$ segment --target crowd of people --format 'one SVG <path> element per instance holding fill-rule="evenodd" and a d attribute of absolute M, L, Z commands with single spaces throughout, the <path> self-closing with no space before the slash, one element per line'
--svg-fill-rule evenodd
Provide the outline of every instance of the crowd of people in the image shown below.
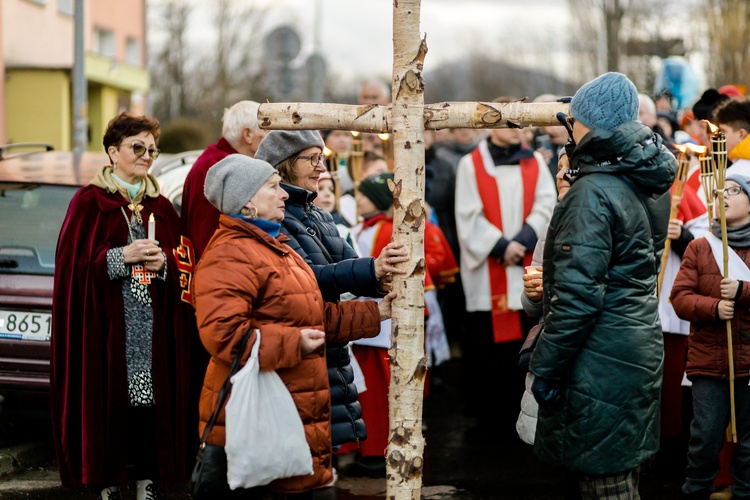
<path fill-rule="evenodd" d="M 583 85 L 572 98 L 543 94 L 533 102 L 570 102 L 570 111 L 557 126 L 425 131 L 425 350 L 429 367 L 425 396 L 442 383 L 440 365 L 452 357 L 460 362 L 464 414 L 477 422 L 473 432 L 502 446 L 520 439 L 532 445 L 538 458 L 560 470 L 560 495 L 566 499 L 637 498 L 641 470 L 683 475 L 686 499 L 750 498 L 750 345 L 747 335 L 750 270 L 750 101 L 733 85 L 705 91 L 692 107 L 677 110 L 669 92 L 641 93 L 625 74 L 608 72 Z M 404 243 L 393 241 L 394 172 L 387 138 L 338 130 L 263 131 L 257 123 L 258 102 L 240 101 L 225 111 L 221 139 L 206 148 L 186 177 L 179 216 L 148 171 L 158 154 L 159 121 L 123 112 L 110 121 L 102 142 L 111 162 L 73 197 L 58 241 L 54 289 L 51 376 L 55 444 L 62 486 L 93 488 L 102 500 L 119 499 L 123 485 L 135 480 L 138 500 L 160 498 L 161 487 L 185 482 L 220 389 L 245 335 L 252 332 L 242 363 L 260 338 L 259 369 L 277 371 L 287 386 L 301 418 L 313 460 L 313 475 L 280 479 L 246 492 L 249 498 L 314 498 L 315 491 L 335 484 L 337 462 L 348 455 L 361 474 L 385 478 L 388 437 L 392 286 L 411 256 Z M 712 146 L 708 120 L 725 136 L 729 163 L 724 184 L 706 191 L 697 151 Z M 359 89 L 360 105 L 390 105 L 389 88 L 383 81 L 366 80 Z M 519 350 L 533 326 L 541 325 L 529 364 L 519 369 Z M 225 444 L 223 412 L 208 433 L 208 444 Z M 678 158 L 691 164 L 679 197 L 675 197 Z M 730 265 L 722 263 L 722 238 L 729 241 Z M 515 102 L 517 97 L 499 96 L 493 103 Z M 737 441 L 726 438 L 731 419 Z"/>

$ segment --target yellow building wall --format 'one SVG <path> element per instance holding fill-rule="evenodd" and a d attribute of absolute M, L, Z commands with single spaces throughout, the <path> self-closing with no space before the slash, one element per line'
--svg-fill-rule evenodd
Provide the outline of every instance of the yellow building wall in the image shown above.
<path fill-rule="evenodd" d="M 9 143 L 30 142 L 43 142 L 52 144 L 56 150 L 69 151 L 71 147 L 71 109 L 70 80 L 66 71 L 56 70 L 31 70 L 6 68 L 6 86 L 7 138 Z"/>
<path fill-rule="evenodd" d="M 102 139 L 108 123 L 113 118 L 119 113 L 119 100 L 121 92 L 109 87 L 97 85 L 89 85 L 88 89 L 89 111 L 88 117 L 89 121 L 90 139 L 89 150 L 96 151 L 103 151 Z"/>

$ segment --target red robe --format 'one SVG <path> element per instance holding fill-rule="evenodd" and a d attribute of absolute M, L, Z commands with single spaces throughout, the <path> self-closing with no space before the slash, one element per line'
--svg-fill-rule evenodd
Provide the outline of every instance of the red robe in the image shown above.
<path fill-rule="evenodd" d="M 127 217 L 131 215 L 127 202 L 120 194 L 113 194 L 90 184 L 80 189 L 72 199 L 58 239 L 54 279 L 51 352 L 51 408 L 54 440 L 61 483 L 67 488 L 83 484 L 109 485 L 124 484 L 127 480 L 126 464 L 128 445 L 138 445 L 138 436 L 127 436 L 128 390 L 125 350 L 125 325 L 121 279 L 109 280 L 107 268 L 107 250 L 128 245 L 127 221 L 120 208 L 124 206 Z M 153 279 L 149 287 L 153 309 L 152 368 L 156 405 L 160 482 L 167 484 L 184 481 L 186 459 L 185 450 L 187 395 L 188 344 L 182 332 L 182 318 L 187 304 L 180 301 L 179 271 L 172 251 L 179 245 L 179 219 L 170 201 L 161 196 L 142 200 L 144 222 L 153 212 L 156 223 L 156 238 L 167 257 L 167 280 Z"/>
<path fill-rule="evenodd" d="M 196 259 L 199 259 L 218 226 L 220 213 L 206 198 L 204 192 L 205 179 L 209 168 L 222 159 L 238 152 L 222 137 L 216 144 L 208 146 L 195 162 L 188 173 L 184 182 L 181 209 L 182 234 L 188 237 L 193 243 Z"/>

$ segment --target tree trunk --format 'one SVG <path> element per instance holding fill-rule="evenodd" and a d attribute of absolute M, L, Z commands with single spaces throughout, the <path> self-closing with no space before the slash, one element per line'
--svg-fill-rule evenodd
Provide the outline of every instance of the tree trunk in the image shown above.
<path fill-rule="evenodd" d="M 426 214 L 423 204 L 425 175 L 423 131 L 424 82 L 422 76 L 425 55 L 427 51 L 426 42 L 419 37 L 420 0 L 394 1 L 393 25 L 394 49 L 392 128 L 395 171 L 393 240 L 404 242 L 410 250 L 411 260 L 405 264 L 407 274 L 394 280 L 394 289 L 399 293 L 393 307 L 390 357 L 391 373 L 389 392 L 390 435 L 386 453 L 387 498 L 392 499 L 420 499 L 424 444 L 422 433 L 422 415 L 424 384 L 427 371 L 427 360 L 424 349 L 424 286 L 425 264 L 423 243 Z"/>

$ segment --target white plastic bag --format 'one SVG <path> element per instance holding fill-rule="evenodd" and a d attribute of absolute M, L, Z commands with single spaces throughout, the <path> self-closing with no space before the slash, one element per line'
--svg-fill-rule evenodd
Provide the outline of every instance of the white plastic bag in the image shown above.
<path fill-rule="evenodd" d="M 231 378 L 232 390 L 226 406 L 226 441 L 225 448 L 228 466 L 227 478 L 230 489 L 247 488 L 268 484 L 275 479 L 312 474 L 312 458 L 302 422 L 291 395 L 276 371 L 259 371 L 258 352 L 260 341 L 260 331 L 256 330 L 257 337 L 246 365 Z"/>

